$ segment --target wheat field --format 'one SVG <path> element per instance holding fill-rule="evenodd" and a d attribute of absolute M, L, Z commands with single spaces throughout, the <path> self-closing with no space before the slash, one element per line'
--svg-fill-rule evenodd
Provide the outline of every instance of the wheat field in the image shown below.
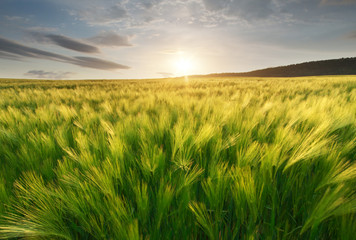
<path fill-rule="evenodd" d="M 261 239 L 355 239 L 356 228 L 356 76 L 318 77 L 286 78 L 221 78 L 195 77 L 176 79 L 77 81 L 0 80 L 0 239 Z"/>

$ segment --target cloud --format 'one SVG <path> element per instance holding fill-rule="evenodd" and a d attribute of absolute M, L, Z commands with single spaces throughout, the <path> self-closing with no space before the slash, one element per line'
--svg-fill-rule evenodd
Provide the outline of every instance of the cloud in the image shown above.
<path fill-rule="evenodd" d="M 18 61 L 22 59 L 17 56 L 12 54 L 11 54 L 3 52 L 0 51 L 0 58 L 10 60 L 16 60 Z"/>
<path fill-rule="evenodd" d="M 182 13 L 186 10 L 187 6 L 193 3 L 201 6 L 201 0 L 184 0 L 186 1 L 178 0 L 122 0 L 108 1 L 110 0 L 92 1 L 88 0 L 89 2 L 77 0 L 75 6 L 71 6 L 71 4 L 67 3 L 69 9 L 68 12 L 77 19 L 82 21 L 90 25 L 102 25 L 106 26 L 115 25 L 120 25 L 120 27 L 136 28 L 140 28 L 149 24 L 161 21 L 172 22 L 172 19 L 177 20 L 178 18 L 183 21 L 186 21 L 181 18 Z M 78 4 L 79 2 L 83 4 L 80 7 Z M 115 5 L 111 2 L 117 3 Z M 82 7 L 83 5 L 88 7 Z M 196 14 L 195 18 L 198 18 Z"/>
<path fill-rule="evenodd" d="M 165 78 L 170 78 L 174 76 L 174 74 L 173 73 L 165 72 L 157 72 L 157 74 L 158 74 Z"/>
<path fill-rule="evenodd" d="M 321 0 L 321 5 L 342 5 L 355 4 L 356 2 L 356 0 Z"/>
<path fill-rule="evenodd" d="M 84 57 L 78 56 L 80 57 L 74 57 L 75 60 L 73 64 L 75 64 L 83 67 L 100 69 L 104 70 L 121 69 L 129 69 L 130 67 L 124 65 L 118 64 L 114 62 L 104 60 L 96 58 L 88 57 Z"/>
<path fill-rule="evenodd" d="M 93 37 L 87 39 L 87 41 L 88 41 L 95 44 L 103 46 L 115 47 L 116 46 L 132 46 L 132 45 L 129 41 L 128 37 L 119 35 L 113 32 L 104 32 L 102 33 L 97 35 Z"/>
<path fill-rule="evenodd" d="M 50 79 L 65 79 L 69 78 L 75 74 L 76 73 L 70 72 L 52 72 L 54 71 L 49 72 L 41 70 L 31 70 L 24 74 L 26 76 L 28 76 L 32 78 Z"/>
<path fill-rule="evenodd" d="M 145 0 L 143 1 L 139 1 L 139 5 L 144 7 L 146 9 L 151 9 L 159 4 L 165 0 Z"/>
<path fill-rule="evenodd" d="M 0 37 L 0 54 L 10 55 L 21 59 L 22 57 L 41 59 L 49 60 L 67 63 L 83 67 L 105 70 L 125 69 L 129 69 L 130 67 L 113 62 L 100 59 L 96 58 L 86 57 L 70 57 L 38 49 L 25 46 L 21 44 L 14 41 L 8 40 Z"/>
<path fill-rule="evenodd" d="M 228 7 L 230 3 L 230 1 L 228 0 L 203 0 L 203 2 L 207 10 L 212 11 L 218 11 Z"/>
<path fill-rule="evenodd" d="M 58 28 L 50 27 L 32 26 L 34 27 L 30 27 L 26 28 L 27 31 L 31 33 L 32 32 L 53 32 L 58 31 Z"/>
<path fill-rule="evenodd" d="M 150 25 L 165 23 L 177 23 L 184 25 L 214 27 L 223 25 L 238 24 L 242 24 L 247 26 L 250 22 L 254 23 L 259 22 L 266 25 L 272 23 L 279 24 L 295 22 L 307 22 L 324 21 L 325 19 L 333 17 L 327 8 L 322 6 L 338 5 L 346 8 L 356 3 L 356 0 L 114 0 L 78 0 L 74 1 L 66 0 L 62 0 L 61 3 L 73 17 L 90 25 L 113 26 L 121 28 L 144 28 Z M 334 13 L 338 18 L 345 17 L 340 13 Z M 57 3 L 59 1 L 53 0 L 46 0 Z"/>
<path fill-rule="evenodd" d="M 4 16 L 5 20 L 10 21 L 17 22 L 21 22 L 26 23 L 30 21 L 30 19 L 25 17 L 19 16 L 10 16 L 6 15 Z"/>
<path fill-rule="evenodd" d="M 265 25 L 268 24 L 281 24 L 286 23 L 319 22 L 334 18 L 344 17 L 345 12 L 345 8 L 351 8 L 351 4 L 355 4 L 356 0 L 201 0 L 206 11 L 218 18 L 220 23 L 255 23 L 259 22 Z M 330 5 L 342 7 L 344 9 L 337 11 L 327 9 L 321 6 L 332 6 Z M 201 18 L 205 16 L 210 16 L 207 14 L 201 14 Z"/>
<path fill-rule="evenodd" d="M 70 58 L 57 54 L 33 48 L 22 45 L 14 41 L 8 40 L 0 37 L 0 52 L 4 52 L 7 53 L 14 55 L 18 57 L 25 57 L 36 58 L 54 60 L 60 61 L 70 60 Z"/>
<path fill-rule="evenodd" d="M 70 12 L 71 15 L 78 17 L 79 20 L 84 21 L 92 25 L 105 25 L 113 23 L 120 22 L 120 21 L 128 16 L 126 9 L 119 3 L 120 4 L 111 5 L 110 7 L 97 5 L 98 6 L 92 6 L 84 9 L 72 10 Z"/>
<path fill-rule="evenodd" d="M 353 31 L 348 34 L 346 36 L 347 39 L 356 39 L 356 31 Z"/>
<path fill-rule="evenodd" d="M 184 51 L 175 49 L 166 49 L 160 52 L 161 54 L 174 55 L 179 55 L 184 54 Z"/>
<path fill-rule="evenodd" d="M 41 43 L 49 43 L 57 45 L 62 47 L 68 49 L 80 52 L 89 53 L 98 53 L 99 49 L 96 47 L 75 39 L 68 37 L 60 35 L 52 34 L 45 34 L 37 32 L 30 32 L 31 36 L 37 41 Z"/>
<path fill-rule="evenodd" d="M 230 17 L 236 17 L 248 20 L 263 19 L 268 17 L 276 13 L 277 8 L 278 4 L 278 1 L 272 0 L 203 0 L 204 5 L 207 10 L 215 12 L 220 10 L 225 16 Z"/>
<path fill-rule="evenodd" d="M 99 2 L 88 0 L 88 2 L 79 0 L 72 7 L 68 1 L 66 1 L 69 9 L 69 13 L 90 25 L 102 25 L 109 26 L 114 24 L 117 26 L 131 28 L 138 28 L 163 22 L 170 23 L 178 23 L 190 25 L 194 24 L 212 27 L 217 25 L 224 24 L 257 20 L 263 20 L 272 18 L 276 15 L 283 15 L 279 10 L 279 5 L 294 4 L 302 4 L 305 0 L 183 0 L 116 0 L 114 5 L 111 0 L 103 0 Z M 315 3 L 321 0 L 308 0 Z"/>

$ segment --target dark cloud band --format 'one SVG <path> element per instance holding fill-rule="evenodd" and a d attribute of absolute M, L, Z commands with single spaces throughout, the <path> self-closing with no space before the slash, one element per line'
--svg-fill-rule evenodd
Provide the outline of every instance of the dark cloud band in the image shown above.
<path fill-rule="evenodd" d="M 31 36 L 38 42 L 43 43 L 49 43 L 57 45 L 67 49 L 85 53 L 98 53 L 99 49 L 96 47 L 83 42 L 72 38 L 60 35 L 52 34 L 45 34 L 37 32 L 30 32 Z"/>
<path fill-rule="evenodd" d="M 36 48 L 28 47 L 14 41 L 8 40 L 4 38 L 0 37 L 0 57 L 9 59 L 9 57 L 20 59 L 24 57 L 31 58 L 43 59 L 61 62 L 68 63 L 79 66 L 84 67 L 105 70 L 125 69 L 129 69 L 130 67 L 113 62 L 91 57 L 70 57 L 37 49 Z"/>
<path fill-rule="evenodd" d="M 38 70 L 31 70 L 24 74 L 26 76 L 33 78 L 51 79 L 65 79 L 70 77 L 75 74 L 71 72 L 57 72 Z"/>
<path fill-rule="evenodd" d="M 130 67 L 124 65 L 118 64 L 114 62 L 104 60 L 96 58 L 88 57 L 84 57 L 78 56 L 80 57 L 74 57 L 74 59 L 73 64 L 78 65 L 83 67 L 100 69 L 104 70 L 123 69 L 129 69 Z"/>
<path fill-rule="evenodd" d="M 62 47 L 80 52 L 91 53 L 98 53 L 99 51 L 99 49 L 97 47 L 86 44 L 71 38 L 59 35 L 50 34 L 45 36 L 49 39 L 54 43 Z"/>
<path fill-rule="evenodd" d="M 88 39 L 87 40 L 92 43 L 102 46 L 112 47 L 123 46 L 132 46 L 132 45 L 129 41 L 128 37 L 119 35 L 113 32 L 104 32 Z"/>

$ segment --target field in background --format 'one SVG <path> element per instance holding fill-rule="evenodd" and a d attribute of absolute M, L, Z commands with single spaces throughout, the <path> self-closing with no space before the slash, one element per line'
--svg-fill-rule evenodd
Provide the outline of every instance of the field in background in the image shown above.
<path fill-rule="evenodd" d="M 0 80 L 0 238 L 70 239 L 353 239 L 356 235 L 356 76 L 338 77 L 270 78 L 207 78 L 162 80 L 112 81 L 48 81 Z"/>

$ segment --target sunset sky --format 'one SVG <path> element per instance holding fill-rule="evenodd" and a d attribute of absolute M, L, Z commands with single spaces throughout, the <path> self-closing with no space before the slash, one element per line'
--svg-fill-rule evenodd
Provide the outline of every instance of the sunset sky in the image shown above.
<path fill-rule="evenodd" d="M 146 0 L 142 1 L 134 0 L 0 0 L 0 78 L 92 79 L 169 77 L 187 74 L 203 74 L 223 72 L 238 72 L 308 61 L 356 56 L 356 0 Z"/>

